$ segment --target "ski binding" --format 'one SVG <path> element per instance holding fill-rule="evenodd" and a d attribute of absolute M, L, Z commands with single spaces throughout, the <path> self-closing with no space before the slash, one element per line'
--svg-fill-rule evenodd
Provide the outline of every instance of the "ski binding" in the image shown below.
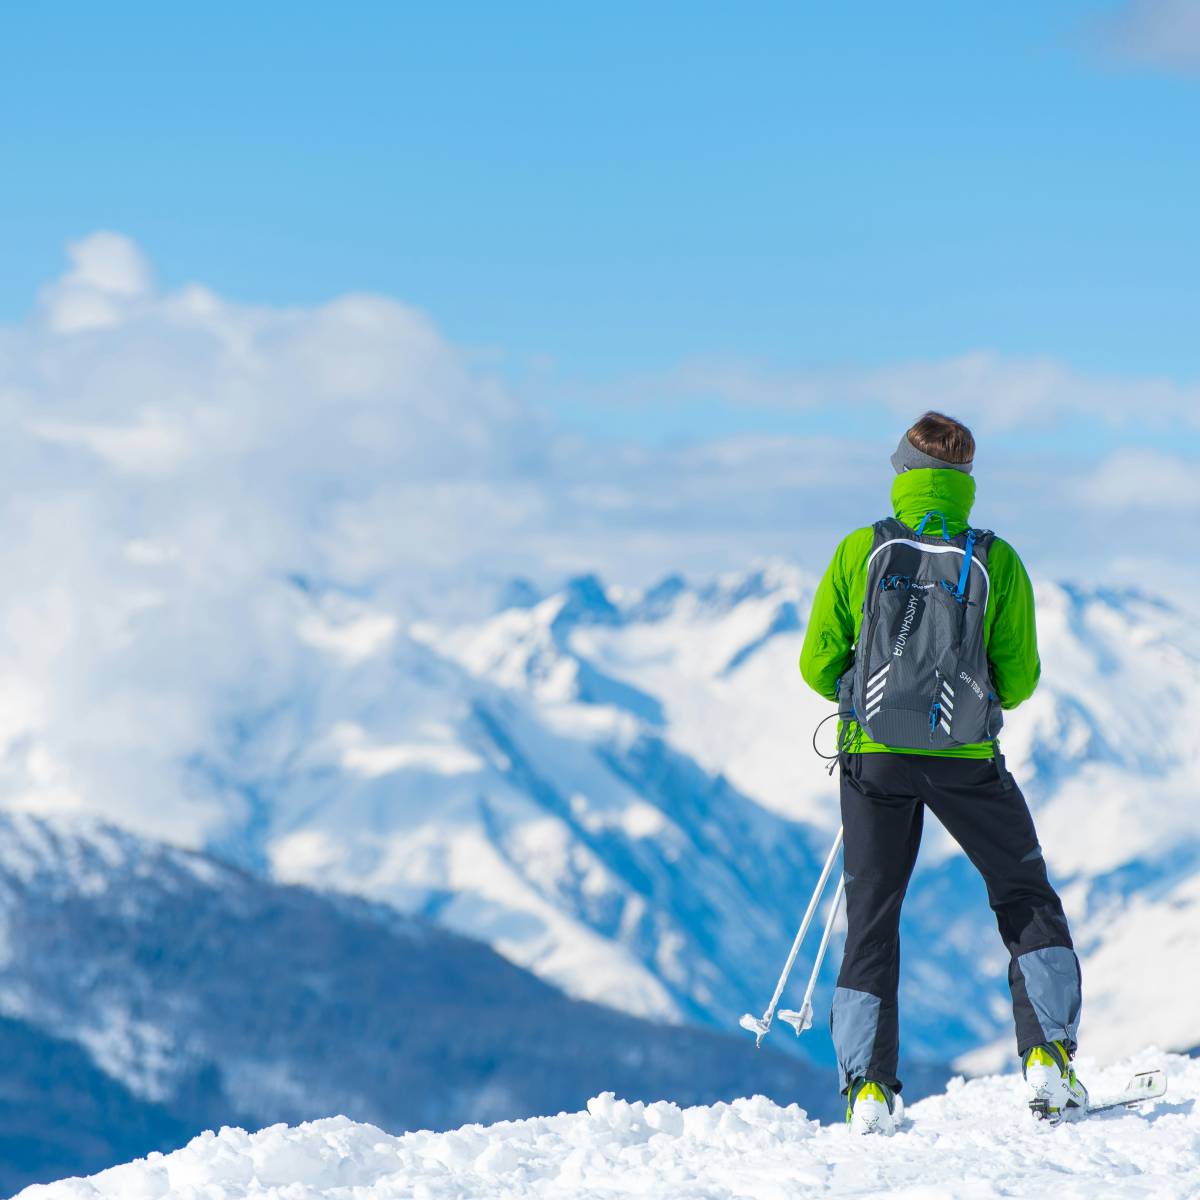
<path fill-rule="evenodd" d="M 1086 1107 L 1069 1106 L 1063 1110 L 1050 1109 L 1047 1100 L 1035 1100 L 1030 1103 L 1030 1110 L 1036 1118 L 1047 1121 L 1052 1124 L 1079 1119 L 1098 1113 L 1127 1107 L 1163 1096 L 1167 1090 L 1167 1076 L 1163 1070 L 1153 1070 L 1134 1074 L 1122 1091 L 1112 1095 L 1089 1100 Z"/>

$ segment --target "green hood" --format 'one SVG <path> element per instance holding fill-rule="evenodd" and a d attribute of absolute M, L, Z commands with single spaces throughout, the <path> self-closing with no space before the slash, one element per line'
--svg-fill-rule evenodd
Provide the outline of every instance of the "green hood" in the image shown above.
<path fill-rule="evenodd" d="M 940 512 L 945 515 L 948 533 L 952 536 L 967 528 L 976 490 L 975 478 L 963 472 L 951 469 L 914 469 L 897 475 L 892 486 L 891 495 L 895 517 L 914 530 L 928 511 Z M 936 516 L 931 518 L 925 530 L 927 534 L 941 535 L 941 522 Z"/>

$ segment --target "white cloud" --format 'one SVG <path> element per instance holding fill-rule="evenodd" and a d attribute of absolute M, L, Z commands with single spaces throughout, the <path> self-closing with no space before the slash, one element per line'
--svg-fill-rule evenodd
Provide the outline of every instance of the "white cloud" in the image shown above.
<path fill-rule="evenodd" d="M 1196 464 L 1166 453 L 1148 450 L 1123 450 L 1110 455 L 1088 476 L 1080 481 L 1077 494 L 1085 505 L 1121 514 L 1159 510 L 1200 511 L 1200 474 Z"/>
<path fill-rule="evenodd" d="M 834 414 L 869 399 L 883 416 L 878 436 L 738 436 L 662 450 L 559 433 L 444 340 L 425 315 L 383 296 L 347 296 L 311 309 L 238 306 L 199 286 L 161 292 L 137 247 L 110 234 L 78 242 L 67 274 L 47 287 L 30 320 L 0 328 L 0 478 L 0 544 L 4 544 L 5 588 L 0 597 L 0 794 L 10 803 L 123 811 L 143 829 L 195 841 L 219 808 L 202 786 L 168 818 L 156 797 L 179 792 L 183 767 L 198 747 L 238 737 L 230 713 L 249 714 L 313 686 L 303 673 L 314 659 L 360 662 L 398 647 L 407 620 L 487 606 L 498 584 L 514 573 L 548 583 L 571 571 L 600 571 L 616 583 L 644 583 L 673 571 L 720 572 L 775 554 L 820 569 L 839 535 L 884 513 L 891 481 L 887 458 L 903 418 L 935 396 L 1000 429 L 1020 419 L 1124 419 L 1195 425 L 1194 396 L 1171 383 L 1084 380 L 1052 362 L 1014 363 L 990 355 L 772 382 L 768 401 Z M 1036 569 L 1053 575 L 1173 580 L 1200 513 L 1192 461 L 1163 452 L 1159 458 L 1008 460 L 981 462 L 979 519 L 1009 535 Z M 318 620 L 294 607 L 304 586 L 345 597 Z M 744 404 L 761 403 L 752 371 L 716 373 Z"/>
<path fill-rule="evenodd" d="M 95 808 L 125 812 L 153 831 L 160 816 L 153 796 L 179 792 L 181 763 L 215 738 L 235 699 L 242 711 L 296 686 L 297 646 L 314 633 L 290 611 L 291 577 L 371 598 L 334 640 L 347 653 L 386 644 L 401 611 L 452 602 L 446 576 L 505 555 L 521 523 L 544 524 L 546 500 L 530 483 L 547 453 L 544 428 L 493 381 L 477 375 L 422 314 L 384 297 L 350 296 L 312 309 L 264 309 L 233 304 L 200 287 L 158 292 L 148 262 L 126 238 L 100 233 L 72 245 L 68 272 L 45 288 L 30 320 L 0 328 L 0 408 L 7 432 L 0 442 L 0 537 L 5 548 L 5 591 L 0 600 L 0 694 L 21 699 L 0 709 L 0 795 L 34 807 L 73 807 L 85 793 Z M 180 827 L 178 806 L 163 833 L 191 840 L 210 818 L 201 795 Z"/>
<path fill-rule="evenodd" d="M 73 265 L 71 270 L 61 282 L 66 285 L 85 286 L 110 295 L 126 297 L 147 296 L 153 289 L 153 273 L 148 260 L 130 239 L 112 232 L 101 231 L 69 244 L 68 255 Z"/>
<path fill-rule="evenodd" d="M 73 266 L 65 275 L 43 291 L 41 301 L 46 320 L 56 332 L 72 333 L 118 325 L 135 302 L 151 295 L 153 288 L 153 274 L 149 263 L 133 242 L 119 234 L 101 231 L 69 244 L 67 254 Z"/>
<path fill-rule="evenodd" d="M 49 421 L 31 424 L 30 430 L 36 437 L 63 445 L 84 447 L 123 472 L 154 474 L 168 473 L 180 465 L 187 452 L 186 440 L 181 431 L 168 420 L 150 413 L 143 415 L 137 424 L 125 427 L 94 426 L 77 423 Z"/>
<path fill-rule="evenodd" d="M 1126 0 L 1099 24 L 1100 42 L 1107 53 L 1119 60 L 1166 71 L 1186 74 L 1200 72 L 1200 4 L 1195 0 Z"/>
<path fill-rule="evenodd" d="M 1200 429 L 1200 386 L 1153 378 L 1110 379 L 1086 375 L 1049 358 L 1010 358 L 982 349 L 941 360 L 891 364 L 875 368 L 771 372 L 747 363 L 693 361 L 665 374 L 631 381 L 621 391 L 639 400 L 709 395 L 736 407 L 808 411 L 835 410 L 838 406 L 871 405 L 905 423 L 924 410 L 934 408 L 950 412 L 985 433 L 1025 428 L 1046 428 L 1080 417 L 1118 427 L 1149 424 L 1163 430 L 1178 422 Z"/>

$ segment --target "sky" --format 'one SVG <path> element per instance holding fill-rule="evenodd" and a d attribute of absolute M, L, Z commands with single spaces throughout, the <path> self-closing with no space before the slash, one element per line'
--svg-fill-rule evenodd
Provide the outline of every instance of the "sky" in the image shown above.
<path fill-rule="evenodd" d="M 383 5 L 86 5 L 26 6 L 6 12 L 0 46 L 0 378 L 12 512 L 108 514 L 113 547 L 231 518 L 231 496 L 262 519 L 240 528 L 253 569 L 308 570 L 360 590 L 403 577 L 443 595 L 452 575 L 525 573 L 541 582 L 593 566 L 618 583 L 643 583 L 673 569 L 724 570 L 775 554 L 819 569 L 840 533 L 886 512 L 891 447 L 919 411 L 938 406 L 970 421 L 980 440 L 978 521 L 1011 536 L 1038 574 L 1171 589 L 1200 507 L 1200 339 L 1194 335 L 1200 181 L 1200 20 L 1183 0 L 969 4 L 931 4 Z"/>
<path fill-rule="evenodd" d="M 239 302 L 309 306 L 351 291 L 381 292 L 426 311 L 446 335 L 567 426 L 588 434 L 653 444 L 754 431 L 838 433 L 861 423 L 796 402 L 791 393 L 812 375 L 946 361 L 981 352 L 1019 363 L 1047 360 L 1090 380 L 1166 380 L 1187 388 L 1200 378 L 1200 341 L 1193 333 L 1200 246 L 1194 216 L 1200 179 L 1200 28 L 1189 1 L 1024 0 L 996 6 L 934 0 L 919 7 L 881 3 L 468 4 L 278 4 L 9 6 L 0 43 L 0 159 L 4 164 L 0 318 L 21 319 L 42 283 L 61 269 L 64 242 L 104 228 L 132 237 L 169 287 L 197 280 Z M 1133 441 L 1198 449 L 1195 431 L 1081 422 L 1065 434 L 1101 447 Z M 730 394 L 730 376 L 757 383 Z"/>

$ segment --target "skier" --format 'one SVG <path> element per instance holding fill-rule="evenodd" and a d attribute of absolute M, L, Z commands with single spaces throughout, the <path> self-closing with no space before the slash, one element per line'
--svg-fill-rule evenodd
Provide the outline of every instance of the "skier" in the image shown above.
<path fill-rule="evenodd" d="M 899 925 L 901 906 L 919 848 L 925 807 L 935 815 L 980 872 L 1010 958 L 1009 973 L 1018 1049 L 1032 1109 L 1057 1120 L 1074 1108 L 1085 1112 L 1088 1094 L 1072 1068 L 1081 1005 L 1080 972 L 1063 908 L 1050 882 L 1030 811 L 998 748 L 1001 710 L 1014 708 L 1032 694 L 1040 674 L 1031 583 L 1014 549 L 991 533 L 967 525 L 975 493 L 973 435 L 964 425 L 937 412 L 927 412 L 903 435 L 891 460 L 897 474 L 891 492 L 895 516 L 849 534 L 839 545 L 816 593 L 799 664 L 804 680 L 823 697 L 839 702 L 839 753 L 848 933 L 830 1018 L 850 1131 L 891 1133 L 895 1129 L 898 1057 Z"/>

